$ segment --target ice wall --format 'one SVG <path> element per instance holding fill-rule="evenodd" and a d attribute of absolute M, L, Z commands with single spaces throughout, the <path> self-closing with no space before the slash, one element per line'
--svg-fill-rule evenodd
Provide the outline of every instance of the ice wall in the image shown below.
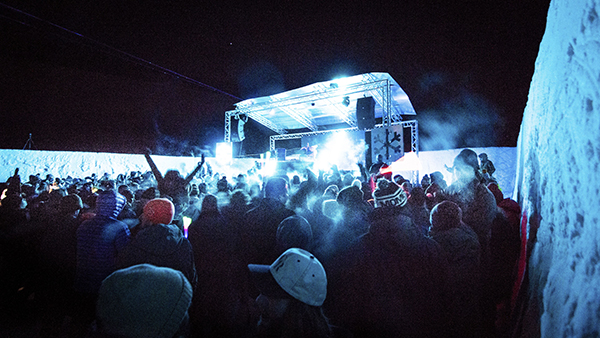
<path fill-rule="evenodd" d="M 530 260 L 531 296 L 530 306 L 539 308 L 539 328 L 542 337 L 600 337 L 600 176 L 600 0 L 553 0 L 549 9 L 546 31 L 541 43 L 518 141 L 517 199 L 528 213 L 538 212 L 541 217 L 538 240 Z"/>

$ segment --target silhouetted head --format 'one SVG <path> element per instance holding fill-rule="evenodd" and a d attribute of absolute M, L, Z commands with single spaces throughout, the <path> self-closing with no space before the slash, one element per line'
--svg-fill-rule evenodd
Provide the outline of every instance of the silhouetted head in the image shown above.
<path fill-rule="evenodd" d="M 205 213 L 206 212 L 217 212 L 218 210 L 218 203 L 217 199 L 214 195 L 208 194 L 203 199 L 201 208 L 201 212 Z"/>
<path fill-rule="evenodd" d="M 283 201 L 287 200 L 288 194 L 288 188 L 287 183 L 284 178 L 278 177 L 271 177 L 267 182 L 265 189 L 265 197 Z"/>
<path fill-rule="evenodd" d="M 432 210 L 430 214 L 430 220 L 432 227 L 432 231 L 443 231 L 459 227 L 462 222 L 462 211 L 456 203 L 448 201 L 443 201 L 435 206 Z"/>
<path fill-rule="evenodd" d="M 478 178 L 477 175 L 479 168 L 479 164 L 478 160 L 477 155 L 473 150 L 469 149 L 463 149 L 455 158 L 453 167 L 455 175 L 458 181 L 470 181 L 476 178 Z"/>

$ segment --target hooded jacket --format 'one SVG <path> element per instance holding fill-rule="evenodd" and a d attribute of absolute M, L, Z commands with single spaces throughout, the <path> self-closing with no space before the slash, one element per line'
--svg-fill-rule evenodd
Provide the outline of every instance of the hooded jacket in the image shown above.
<path fill-rule="evenodd" d="M 167 225 L 163 224 L 154 224 L 140 230 L 131 241 L 119 254 L 117 261 L 118 268 L 123 268 L 143 263 L 150 264 L 161 267 L 168 267 L 182 272 L 194 288 L 197 282 L 197 278 L 192 247 L 190 243 L 179 228 L 172 224 Z"/>
<path fill-rule="evenodd" d="M 117 253 L 126 246 L 130 239 L 130 231 L 126 224 L 116 219 L 125 203 L 125 198 L 113 190 L 99 193 L 96 203 L 96 216 L 82 223 L 77 231 L 77 259 L 75 289 L 79 292 L 91 294 L 97 294 L 102 281 L 109 275 L 117 269 L 116 262 Z"/>

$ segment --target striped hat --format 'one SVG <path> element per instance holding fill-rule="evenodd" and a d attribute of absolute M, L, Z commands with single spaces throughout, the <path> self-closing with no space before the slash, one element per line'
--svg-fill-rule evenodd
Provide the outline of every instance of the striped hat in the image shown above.
<path fill-rule="evenodd" d="M 392 207 L 399 206 L 401 207 L 405 205 L 407 201 L 407 196 L 404 190 L 394 182 L 388 180 L 384 178 L 380 178 L 377 182 L 377 187 L 373 193 L 374 200 L 376 208 L 383 207 Z"/>

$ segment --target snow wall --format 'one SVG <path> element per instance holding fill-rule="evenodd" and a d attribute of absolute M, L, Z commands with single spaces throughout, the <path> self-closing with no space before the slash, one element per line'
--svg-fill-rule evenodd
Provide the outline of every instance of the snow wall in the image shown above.
<path fill-rule="evenodd" d="M 517 176 L 515 197 L 529 216 L 537 212 L 541 217 L 537 238 L 529 263 L 530 291 L 529 314 L 524 317 L 538 319 L 527 324 L 524 330 L 528 336 L 557 337 L 600 337 L 600 175 L 600 16 L 600 0 L 553 0 L 549 8 L 546 30 L 542 39 L 519 136 Z M 530 236 L 534 229 L 530 218 Z"/>
<path fill-rule="evenodd" d="M 95 173 L 100 176 L 107 172 L 113 179 L 119 174 L 125 174 L 131 171 L 148 171 L 149 167 L 143 155 L 103 153 L 69 152 L 22 150 L 0 150 L 0 181 L 5 182 L 14 172 L 15 168 L 19 168 L 19 173 L 23 182 L 27 181 L 29 175 L 41 174 L 44 178 L 48 173 L 58 177 L 85 177 Z M 494 148 L 470 148 L 479 153 L 486 152 L 497 169 L 494 175 L 497 179 L 505 197 L 511 197 L 513 192 L 516 166 L 516 148 L 504 147 Z M 419 180 L 423 175 L 438 171 L 442 172 L 448 184 L 453 181 L 452 174 L 446 171 L 444 165 L 452 166 L 454 158 L 462 149 L 418 152 L 422 168 L 419 173 Z M 176 157 L 151 155 L 160 171 L 164 174 L 168 170 L 173 169 L 177 170 L 185 176 L 195 168 L 200 159 L 192 157 Z M 254 165 L 256 159 L 235 159 L 230 162 L 221 162 L 214 158 L 207 158 L 206 162 L 212 167 L 214 172 L 218 172 L 229 177 L 236 176 L 240 173 L 245 172 Z M 407 178 L 412 177 L 404 173 L 400 173 Z"/>

